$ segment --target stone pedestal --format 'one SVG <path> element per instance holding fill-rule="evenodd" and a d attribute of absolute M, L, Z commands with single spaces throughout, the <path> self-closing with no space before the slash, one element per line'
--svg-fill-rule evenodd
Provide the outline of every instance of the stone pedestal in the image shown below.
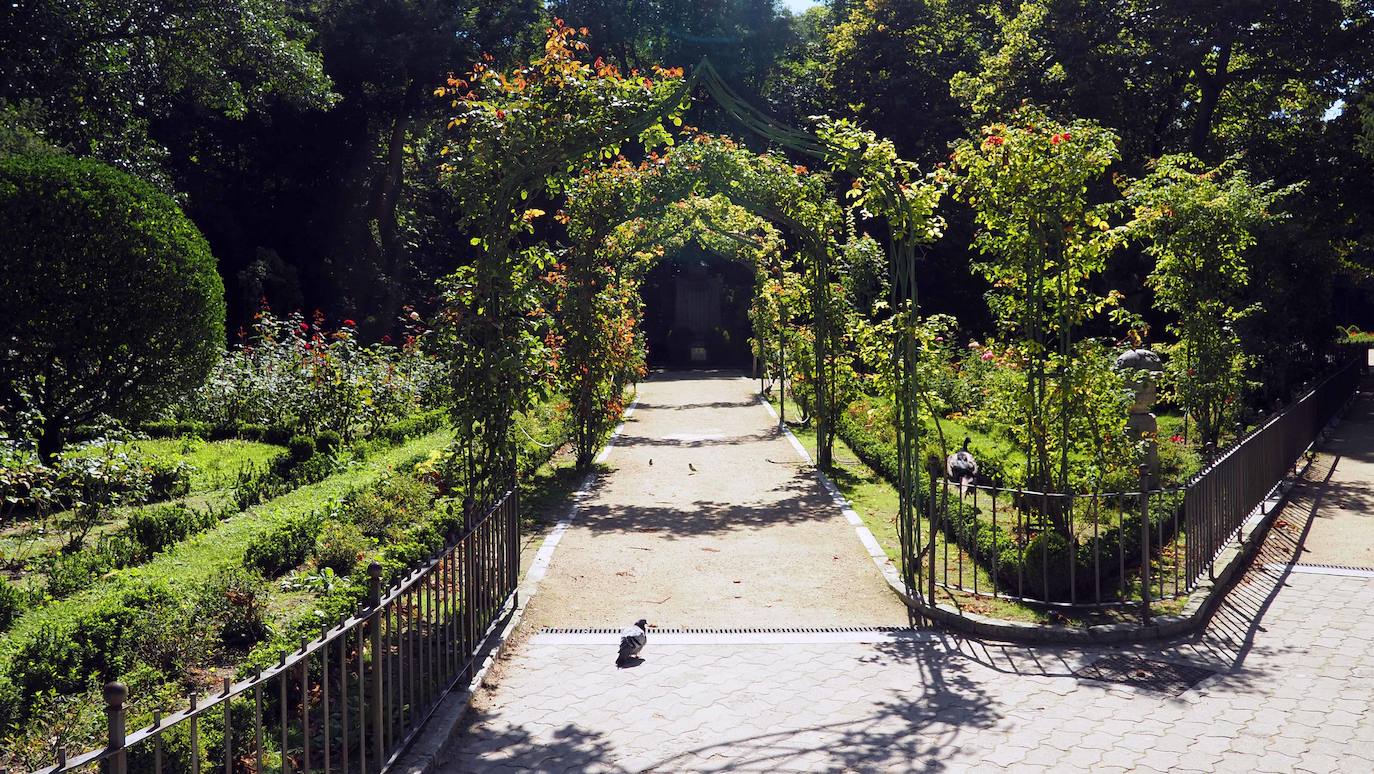
<path fill-rule="evenodd" d="M 1132 349 L 1124 352 L 1116 359 L 1115 366 L 1122 374 L 1126 382 L 1134 391 L 1134 400 L 1128 411 L 1127 427 L 1131 438 L 1142 450 L 1141 464 L 1147 468 L 1151 485 L 1158 484 L 1159 471 L 1158 446 L 1157 442 L 1158 428 L 1157 418 L 1151 411 L 1157 397 L 1157 382 L 1163 370 L 1161 358 L 1155 353 L 1146 349 Z"/>

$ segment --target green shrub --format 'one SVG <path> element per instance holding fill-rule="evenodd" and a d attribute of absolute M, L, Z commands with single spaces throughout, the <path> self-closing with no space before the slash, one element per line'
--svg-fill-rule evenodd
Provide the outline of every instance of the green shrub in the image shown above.
<path fill-rule="evenodd" d="M 340 575 L 349 575 L 371 546 L 371 542 L 356 525 L 344 521 L 330 520 L 325 522 L 315 540 L 312 558 L 317 567 L 331 569 Z"/>
<path fill-rule="evenodd" d="M 156 602 L 147 607 L 134 623 L 130 644 L 131 650 L 130 663 L 152 667 L 168 681 L 183 681 L 197 663 L 201 663 L 216 655 L 206 635 L 210 624 L 206 611 L 190 599 L 165 599 Z"/>
<path fill-rule="evenodd" d="M 192 468 L 185 461 L 153 457 L 143 460 L 151 475 L 148 485 L 148 501 L 153 502 L 184 497 L 190 493 Z"/>
<path fill-rule="evenodd" d="M 142 548 L 148 557 L 196 533 L 211 528 L 219 519 L 210 511 L 199 512 L 192 510 L 184 505 L 178 504 L 160 507 L 142 509 L 131 514 L 128 521 L 128 529 L 131 536 Z"/>
<path fill-rule="evenodd" d="M 416 414 L 383 427 L 374 433 L 373 437 L 381 439 L 394 444 L 438 430 L 446 426 L 448 419 L 448 413 L 442 409 L 436 409 Z"/>
<path fill-rule="evenodd" d="M 103 552 L 93 549 L 85 549 L 67 553 L 61 553 L 55 556 L 48 569 L 46 592 L 54 598 L 61 599 L 87 588 L 94 584 L 100 576 L 114 568 L 114 564 L 110 560 Z"/>
<path fill-rule="evenodd" d="M 13 687 L 9 689 L 0 688 L 0 714 L 12 722 L 26 719 L 36 697 L 46 692 L 78 693 L 94 679 L 97 684 L 116 679 L 132 665 L 133 646 L 139 630 L 138 623 L 152 607 L 172 599 L 163 586 L 150 585 L 125 589 L 122 593 L 100 600 L 71 617 L 46 624 L 11 646 L 10 657 L 3 673 Z"/>
<path fill-rule="evenodd" d="M 26 605 L 26 594 L 8 581 L 0 580 L 0 632 L 6 631 L 20 615 Z"/>
<path fill-rule="evenodd" d="M 206 439 L 210 437 L 212 430 L 208 423 L 190 421 L 154 420 L 142 424 L 139 429 L 150 438 L 167 438 L 192 437 Z"/>
<path fill-rule="evenodd" d="M 249 544 L 244 555 L 244 566 L 262 573 L 265 577 L 274 578 L 300 565 L 310 554 L 314 547 L 315 539 L 324 519 L 324 512 L 314 511 L 292 518 L 275 529 L 261 535 Z"/>
<path fill-rule="evenodd" d="M 316 452 L 315 440 L 309 436 L 299 435 L 292 436 L 288 443 L 288 448 L 291 461 L 298 464 L 304 462 L 314 456 Z"/>
<path fill-rule="evenodd" d="M 385 538 L 422 517 L 431 506 L 437 494 L 437 490 L 433 485 L 408 475 L 393 473 L 383 477 L 374 484 L 350 496 L 345 503 L 343 511 L 344 518 L 356 525 L 366 536 L 379 539 Z"/>
<path fill-rule="evenodd" d="M 196 614 L 206 620 L 225 645 L 238 648 L 256 643 L 266 636 L 267 585 L 262 576 L 241 568 L 228 567 L 218 572 L 203 582 L 194 594 Z"/>
<path fill-rule="evenodd" d="M 323 430 L 315 438 L 316 449 L 323 454 L 332 454 L 339 449 L 342 444 L 342 439 L 339 433 L 333 430 Z"/>
<path fill-rule="evenodd" d="M 219 426 L 222 432 L 226 433 L 226 437 L 238 437 L 259 442 L 270 443 L 267 439 L 273 429 L 266 425 L 249 423 L 236 425 L 231 424 Z M 285 438 L 289 439 L 290 433 Z"/>
<path fill-rule="evenodd" d="M 50 462 L 62 448 L 67 431 L 101 412 L 125 419 L 144 418 L 202 382 L 223 353 L 225 307 L 222 282 L 207 242 L 170 196 L 144 181 L 93 159 L 56 155 L 0 157 L 0 251 L 6 266 L 0 273 L 0 296 L 7 306 L 0 322 L 0 384 L 21 386 L 16 395 L 43 395 L 48 404 L 64 406 L 62 413 L 46 416 L 38 437 L 39 456 Z M 43 390 L 26 389 L 43 383 Z"/>

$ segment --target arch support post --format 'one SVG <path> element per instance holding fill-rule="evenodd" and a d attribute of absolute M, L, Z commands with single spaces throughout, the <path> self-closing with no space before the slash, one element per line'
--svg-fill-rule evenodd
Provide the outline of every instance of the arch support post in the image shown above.
<path fill-rule="evenodd" d="M 833 438 L 830 375 L 828 371 L 829 359 L 828 351 L 831 309 L 828 273 L 829 251 L 823 244 L 813 250 L 815 264 L 813 273 L 814 283 L 813 294 L 815 341 L 814 347 L 815 365 L 815 402 L 817 437 L 817 464 L 821 469 L 830 470 L 833 460 Z"/>

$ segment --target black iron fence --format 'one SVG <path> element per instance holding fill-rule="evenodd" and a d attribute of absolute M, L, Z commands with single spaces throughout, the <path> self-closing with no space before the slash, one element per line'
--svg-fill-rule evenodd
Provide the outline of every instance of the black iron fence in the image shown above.
<path fill-rule="evenodd" d="M 116 682 L 105 686 L 109 738 L 106 747 L 71 757 L 59 748 L 55 765 L 41 771 L 48 774 L 95 768 L 111 774 L 134 772 L 200 772 L 202 768 L 226 772 L 382 772 L 394 763 L 448 691 L 473 678 L 484 642 L 513 601 L 518 582 L 518 501 L 514 489 L 505 492 L 443 550 L 384 590 L 379 565 L 371 564 L 369 598 L 355 615 L 321 631 L 319 636 L 280 656 L 278 664 L 237 682 L 225 678 L 221 691 L 189 698 L 189 707 L 166 717 L 155 716 L 152 725 L 126 734 L 126 689 Z"/>
<path fill-rule="evenodd" d="M 988 486 L 956 486 L 932 475 L 916 509 L 908 583 L 928 603 L 936 602 L 938 590 L 1025 602 L 1040 606 L 1083 609 L 1142 605 L 1148 617 L 1151 601 L 1185 596 L 1213 571 L 1216 560 L 1252 515 L 1259 513 L 1356 390 L 1365 367 L 1363 351 L 1284 408 L 1221 450 L 1181 487 L 1151 488 L 1143 470 L 1137 491 L 1064 494 Z"/>

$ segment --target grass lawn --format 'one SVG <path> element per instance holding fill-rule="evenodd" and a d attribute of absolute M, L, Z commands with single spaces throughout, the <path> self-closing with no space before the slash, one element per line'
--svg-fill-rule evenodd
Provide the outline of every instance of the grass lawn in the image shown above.
<path fill-rule="evenodd" d="M 144 505 L 123 506 L 111 509 L 106 520 L 92 528 L 84 541 L 84 545 L 94 545 L 104 536 L 124 528 L 130 516 L 143 509 L 160 507 L 168 503 L 180 503 L 199 509 L 224 507 L 232 496 L 231 487 L 241 469 L 248 466 L 264 467 L 284 451 L 283 447 L 258 442 L 239 440 L 206 441 L 189 439 L 136 440 L 116 447 L 135 456 L 153 456 L 185 462 L 191 467 L 190 492 L 186 497 Z M 35 565 L 46 566 L 42 559 L 62 549 L 67 541 L 66 532 L 57 527 L 69 518 L 67 511 L 50 514 L 44 519 L 25 519 L 16 521 L 0 529 L 0 565 L 6 566 L 16 582 L 43 584 L 43 574 L 35 570 Z M 91 456 L 99 453 L 99 447 L 87 445 L 68 452 L 67 457 Z"/>
<path fill-rule="evenodd" d="M 190 484 L 192 494 L 222 488 L 232 484 L 239 471 L 247 465 L 264 466 L 285 450 L 280 446 L 252 441 L 233 439 L 210 441 L 187 437 L 182 439 L 145 439 L 117 445 L 115 450 L 128 452 L 132 457 L 153 456 L 182 461 L 193 467 Z M 100 453 L 100 447 L 84 446 L 64 456 L 91 456 Z"/>

